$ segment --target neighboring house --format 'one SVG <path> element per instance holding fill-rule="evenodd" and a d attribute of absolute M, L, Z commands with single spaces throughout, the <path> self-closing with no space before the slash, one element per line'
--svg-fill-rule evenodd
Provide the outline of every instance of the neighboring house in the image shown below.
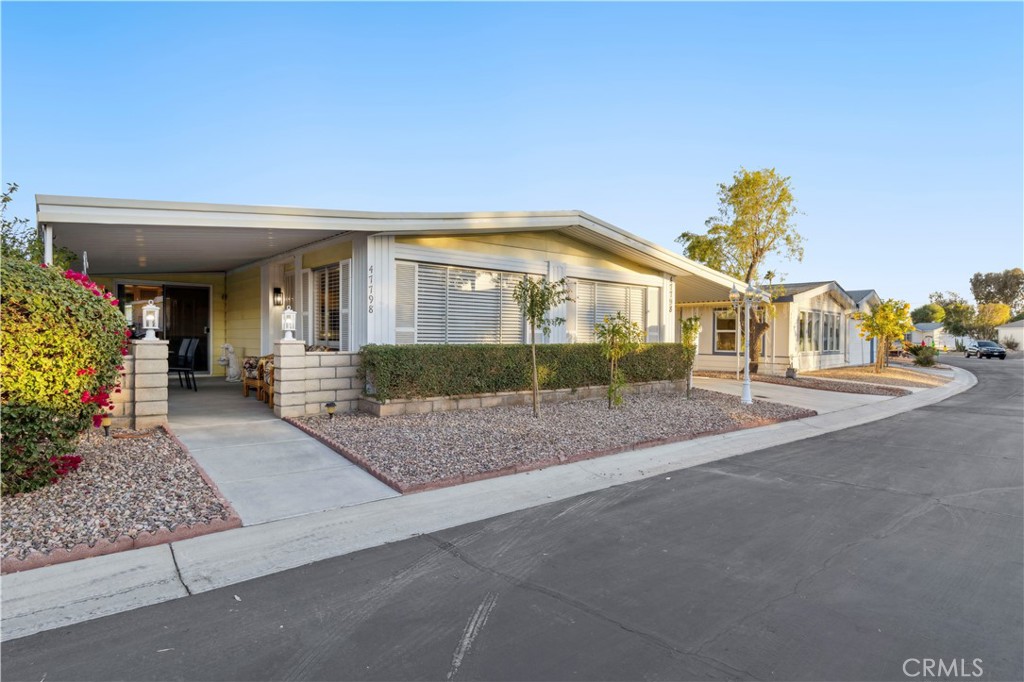
<path fill-rule="evenodd" d="M 845 365 L 851 314 L 856 311 L 856 303 L 835 281 L 823 282 L 780 284 L 772 287 L 776 313 L 775 319 L 771 321 L 763 343 L 759 371 L 768 374 L 782 374 L 790 366 L 800 370 L 820 369 Z M 735 371 L 741 368 L 742 338 L 736 331 L 743 328 L 743 308 L 736 314 L 727 298 L 719 301 L 704 302 L 698 305 L 683 305 L 682 317 L 699 315 L 703 322 L 698 344 L 697 367 L 702 370 Z"/>
<path fill-rule="evenodd" d="M 221 344 L 231 343 L 239 357 L 268 354 L 281 337 L 281 314 L 288 305 L 299 313 L 299 338 L 310 344 L 353 353 L 366 343 L 523 343 L 527 330 L 511 295 L 514 282 L 527 275 L 569 279 L 574 299 L 552 312 L 567 321 L 553 330 L 547 342 L 594 342 L 594 324 L 619 311 L 644 327 L 650 341 L 676 341 L 679 308 L 696 303 L 728 308 L 728 292 L 742 283 L 580 211 L 473 213 L 381 213 L 295 208 L 127 200 L 37 195 L 37 218 L 45 243 L 87 254 L 89 276 L 116 293 L 128 318 L 139 321 L 142 306 L 151 299 L 162 308 L 162 336 L 174 345 L 181 337 L 201 338 L 196 373 L 224 374 L 215 361 Z"/>
<path fill-rule="evenodd" d="M 850 319 L 848 323 L 847 352 L 847 362 L 851 365 L 869 365 L 875 362 L 877 355 L 877 339 L 868 340 L 861 337 L 858 320 Z M 880 304 L 881 300 L 876 291 L 872 289 L 866 290 L 847 290 L 848 294 L 855 304 L 857 313 L 870 314 L 874 308 Z"/>
<path fill-rule="evenodd" d="M 940 322 L 935 323 L 916 323 L 914 329 L 905 335 L 905 340 L 914 345 L 919 345 L 934 346 L 938 348 L 955 348 L 955 339 L 945 331 L 943 324 Z"/>
<path fill-rule="evenodd" d="M 1007 323 L 996 327 L 997 335 L 997 341 L 1001 344 L 1005 345 L 1008 340 L 1015 340 L 1018 346 L 1024 346 L 1024 320 L 1019 320 Z"/>

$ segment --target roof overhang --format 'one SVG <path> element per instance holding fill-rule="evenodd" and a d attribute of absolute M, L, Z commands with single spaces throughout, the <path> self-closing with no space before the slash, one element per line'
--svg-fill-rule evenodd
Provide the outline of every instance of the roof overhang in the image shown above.
<path fill-rule="evenodd" d="M 827 294 L 839 303 L 848 309 L 857 309 L 857 303 L 836 281 L 828 281 L 814 287 L 801 290 L 795 293 L 774 297 L 775 302 L 781 303 L 788 302 L 793 302 L 799 299 L 808 299 Z"/>
<path fill-rule="evenodd" d="M 428 213 L 374 212 L 283 207 L 152 201 L 36 195 L 38 224 L 51 226 L 56 247 L 66 247 L 79 254 L 87 250 L 91 274 L 133 274 L 187 272 L 224 272 L 285 254 L 326 239 L 352 233 L 447 235 L 554 230 L 676 278 L 676 302 L 686 304 L 726 300 L 733 285 L 743 288 L 743 283 L 580 211 Z"/>

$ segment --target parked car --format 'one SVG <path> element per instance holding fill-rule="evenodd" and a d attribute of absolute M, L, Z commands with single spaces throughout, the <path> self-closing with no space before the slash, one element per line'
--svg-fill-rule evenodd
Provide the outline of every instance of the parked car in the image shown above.
<path fill-rule="evenodd" d="M 990 358 L 997 357 L 1005 360 L 1007 351 L 1006 348 L 999 344 L 991 341 L 977 341 L 968 345 L 965 351 L 965 357 L 970 357 L 973 355 L 979 358 Z"/>

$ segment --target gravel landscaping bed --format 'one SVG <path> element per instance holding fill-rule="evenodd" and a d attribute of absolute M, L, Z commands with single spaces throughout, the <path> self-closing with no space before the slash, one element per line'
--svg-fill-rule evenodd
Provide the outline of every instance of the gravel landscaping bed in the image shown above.
<path fill-rule="evenodd" d="M 117 437 L 105 438 L 97 428 L 84 435 L 75 453 L 83 458 L 80 468 L 57 483 L 35 491 L 3 497 L 0 533 L 3 561 L 23 559 L 35 552 L 47 553 L 131 538 L 150 533 L 184 530 L 184 526 L 236 519 L 227 503 L 210 488 L 186 451 L 163 430 L 145 432 L 111 431 Z"/>
<path fill-rule="evenodd" d="M 350 453 L 363 467 L 402 490 L 409 490 L 439 482 L 457 482 L 493 472 L 524 470 L 576 459 L 640 444 L 687 439 L 701 434 L 721 432 L 815 415 L 813 411 L 757 400 L 752 406 L 742 406 L 737 397 L 695 388 L 689 401 L 682 394 L 650 394 L 626 396 L 622 407 L 608 411 L 606 400 L 586 400 L 542 406 L 540 419 L 533 418 L 531 406 L 501 407 L 380 418 L 358 413 L 294 420 L 303 428 Z"/>
<path fill-rule="evenodd" d="M 872 367 L 849 367 L 821 370 L 805 373 L 810 378 L 827 378 L 874 383 L 895 386 L 925 388 L 929 388 L 943 385 L 949 382 L 952 378 L 927 373 L 903 367 L 895 367 L 891 366 L 883 369 L 882 373 L 875 373 Z"/>
<path fill-rule="evenodd" d="M 865 383 L 857 383 L 850 381 L 838 381 L 799 375 L 794 379 L 789 379 L 783 376 L 767 375 L 751 375 L 751 380 L 756 382 L 771 383 L 810 389 L 869 395 L 902 396 L 909 394 L 907 390 L 894 386 L 873 385 Z M 695 376 L 730 379 L 735 379 L 735 374 L 730 372 L 694 371 Z"/>

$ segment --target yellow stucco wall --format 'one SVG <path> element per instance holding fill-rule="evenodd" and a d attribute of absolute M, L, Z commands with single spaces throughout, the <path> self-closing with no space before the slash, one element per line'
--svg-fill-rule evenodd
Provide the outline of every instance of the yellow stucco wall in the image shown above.
<path fill-rule="evenodd" d="M 333 244 L 317 249 L 310 251 L 302 255 L 302 267 L 306 269 L 317 268 L 351 258 L 352 254 L 352 242 L 342 242 Z"/>
<path fill-rule="evenodd" d="M 227 275 L 227 295 L 228 303 L 225 321 L 227 342 L 233 345 L 239 358 L 249 355 L 259 355 L 261 347 L 260 290 L 260 268 L 256 266 L 244 270 L 233 272 Z"/>
<path fill-rule="evenodd" d="M 224 295 L 226 291 L 224 273 L 147 273 L 143 275 L 132 274 L 97 276 L 94 281 L 116 294 L 116 283 L 144 284 L 148 283 L 161 284 L 165 283 L 180 284 L 203 285 L 211 287 L 212 308 L 211 313 L 212 322 L 210 344 L 212 353 L 211 362 L 211 373 L 215 376 L 223 376 L 226 369 L 217 364 L 221 346 L 225 341 L 225 319 L 226 305 Z"/>
<path fill-rule="evenodd" d="M 652 275 L 658 275 L 657 271 L 641 266 L 626 259 L 593 246 L 552 231 L 497 234 L 466 235 L 445 237 L 435 236 L 397 236 L 396 243 L 439 249 L 464 251 L 499 256 L 536 260 L 553 260 L 578 265 Z"/>

